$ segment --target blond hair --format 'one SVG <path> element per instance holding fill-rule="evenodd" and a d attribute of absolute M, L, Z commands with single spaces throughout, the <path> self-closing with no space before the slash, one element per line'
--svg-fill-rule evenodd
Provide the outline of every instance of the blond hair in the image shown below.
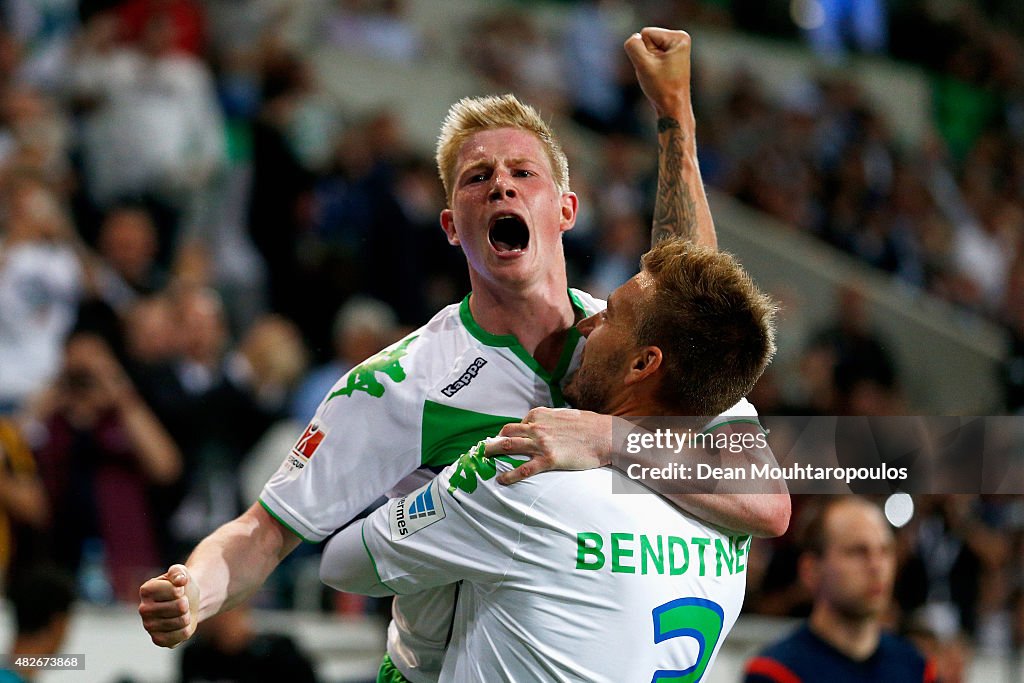
<path fill-rule="evenodd" d="M 438 170 L 449 205 L 453 196 L 457 158 L 461 147 L 470 136 L 478 132 L 502 128 L 517 128 L 533 133 L 544 146 L 552 169 L 554 181 L 561 192 L 569 192 L 569 175 L 567 158 L 549 126 L 534 108 L 521 102 L 512 93 L 499 96 L 488 96 L 462 99 L 451 106 L 443 123 L 437 143 L 436 158 Z"/>

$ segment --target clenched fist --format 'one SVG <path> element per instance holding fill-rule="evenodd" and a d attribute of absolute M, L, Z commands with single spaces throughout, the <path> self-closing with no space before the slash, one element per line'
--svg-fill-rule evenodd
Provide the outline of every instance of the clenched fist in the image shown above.
<path fill-rule="evenodd" d="M 684 116 L 692 116 L 690 93 L 691 68 L 690 64 L 691 38 L 687 32 L 646 26 L 638 33 L 633 34 L 625 41 L 624 48 L 635 69 L 639 84 L 659 117 L 668 116 L 678 119 Z"/>
<path fill-rule="evenodd" d="M 177 564 L 172 566 L 161 576 L 150 579 L 141 586 L 139 612 L 144 626 L 155 645 L 172 648 L 187 640 L 195 631 L 198 624 L 199 588 L 184 565 Z"/>

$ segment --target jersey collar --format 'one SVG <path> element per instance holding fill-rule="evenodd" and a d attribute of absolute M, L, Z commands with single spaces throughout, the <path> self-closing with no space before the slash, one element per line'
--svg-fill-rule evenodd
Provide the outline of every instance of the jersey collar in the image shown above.
<path fill-rule="evenodd" d="M 474 319 L 469 304 L 470 295 L 467 295 L 460 304 L 459 313 L 461 321 L 469 333 L 480 342 L 490 347 L 508 348 L 528 367 L 539 377 L 549 385 L 556 405 L 564 405 L 565 401 L 561 394 L 560 383 L 569 367 L 575 350 L 581 337 L 579 332 L 574 326 L 569 330 L 557 365 L 553 372 L 547 372 L 520 343 L 516 336 L 511 334 L 503 335 L 493 334 L 483 329 Z M 573 290 L 567 289 L 568 295 L 578 318 L 586 317 L 588 313 L 585 307 Z"/>

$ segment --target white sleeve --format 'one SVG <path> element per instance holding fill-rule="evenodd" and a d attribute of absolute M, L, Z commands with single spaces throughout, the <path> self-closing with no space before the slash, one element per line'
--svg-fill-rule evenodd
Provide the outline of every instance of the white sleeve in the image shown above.
<path fill-rule="evenodd" d="M 338 590 L 358 594 L 380 597 L 394 595 L 393 591 L 381 584 L 372 561 L 365 548 L 362 536 L 363 524 L 359 522 L 351 525 L 337 534 L 326 544 L 321 558 L 320 577 L 323 583 Z"/>
<path fill-rule="evenodd" d="M 505 487 L 498 488 L 491 472 L 481 474 L 479 470 L 466 470 L 479 464 L 472 451 L 447 468 L 430 483 L 405 497 L 392 500 L 374 512 L 364 521 L 363 536 L 367 551 L 373 560 L 380 583 L 401 595 L 466 579 L 484 583 L 498 583 L 505 575 L 517 551 L 523 518 L 515 510 L 523 504 L 511 504 L 510 499 L 536 495 L 535 487 L 522 487 L 515 491 Z M 471 492 L 453 485 L 451 480 L 464 481 L 467 473 L 476 483 Z"/>
<path fill-rule="evenodd" d="M 343 526 L 421 465 L 421 435 L 424 397 L 428 392 L 426 373 L 417 371 L 417 337 L 412 335 L 352 369 L 332 389 L 280 467 L 263 488 L 259 500 L 268 512 L 304 540 L 318 542 Z"/>

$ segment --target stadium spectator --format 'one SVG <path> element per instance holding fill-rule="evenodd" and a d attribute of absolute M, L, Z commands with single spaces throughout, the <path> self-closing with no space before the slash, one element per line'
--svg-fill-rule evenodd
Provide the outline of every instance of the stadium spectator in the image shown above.
<path fill-rule="evenodd" d="M 49 523 L 51 512 L 44 488 L 38 474 L 35 459 L 17 423 L 10 419 L 0 416 L 0 585 L 7 585 L 11 576 L 17 575 L 20 569 L 31 563 L 38 549 L 37 539 Z"/>
<path fill-rule="evenodd" d="M 174 27 L 172 45 L 174 50 L 188 53 L 196 57 L 202 57 L 206 47 L 206 21 L 202 3 L 192 0 L 123 0 L 115 7 L 121 24 L 121 37 L 130 44 L 146 41 L 146 33 L 151 22 L 155 19 L 165 21 Z"/>
<path fill-rule="evenodd" d="M 138 47 L 117 43 L 115 18 L 102 14 L 92 17 L 86 33 L 92 40 L 83 45 L 72 72 L 70 92 L 83 108 L 82 148 L 85 180 L 91 200 L 102 209 L 127 198 L 145 202 L 158 228 L 160 262 L 169 263 L 177 241 L 179 228 L 193 220 L 196 207 L 225 158 L 224 121 L 215 96 L 213 78 L 207 65 L 192 55 L 174 50 L 177 27 L 169 17 L 159 13 L 147 18 Z"/>
<path fill-rule="evenodd" d="M 196 638 L 183 649 L 179 666 L 181 683 L 202 683 L 208 681 L 233 681 L 239 683 L 256 683 L 269 680 L 285 680 L 297 683 L 314 683 L 317 679 L 312 661 L 289 636 L 270 632 L 257 632 L 254 628 L 253 618 L 249 604 L 245 604 L 221 613 L 205 621 Z"/>
<path fill-rule="evenodd" d="M 393 113 L 382 109 L 354 123 L 342 135 L 333 152 L 330 165 L 317 182 L 314 194 L 313 230 L 317 239 L 318 259 L 304 258 L 303 264 L 318 288 L 330 292 L 333 298 L 344 299 L 358 291 L 385 302 L 397 312 L 400 321 L 411 324 L 430 315 L 424 308 L 420 284 L 427 269 L 417 247 L 423 243 L 436 242 L 436 223 L 431 222 L 429 235 L 424 235 L 422 220 L 403 193 L 423 165 L 409 153 L 404 131 Z M 302 313 L 303 329 L 315 345 L 329 345 L 329 321 L 315 303 Z M 418 199 L 431 209 L 437 205 L 429 195 Z M 396 251 L 395 244 L 408 245 Z M 412 187 L 414 191 L 422 193 L 422 187 Z"/>
<path fill-rule="evenodd" d="M 300 243 L 306 227 L 302 206 L 308 205 L 315 177 L 305 167 L 290 140 L 289 132 L 294 124 L 298 107 L 309 88 L 309 67 L 298 56 L 285 52 L 272 52 L 263 59 L 261 79 L 262 83 L 260 109 L 251 127 L 251 179 L 246 202 L 248 221 L 248 235 L 266 265 L 270 309 L 289 316 L 301 323 L 306 322 L 295 314 L 307 286 L 300 254 Z"/>
<path fill-rule="evenodd" d="M 562 64 L 568 86 L 567 95 L 573 118 L 581 124 L 602 132 L 621 131 L 637 132 L 633 128 L 620 126 L 628 109 L 620 82 L 620 73 L 624 70 L 616 46 L 620 40 L 615 25 L 615 13 L 623 8 L 619 3 L 589 0 L 575 4 L 568 19 L 568 25 L 564 32 Z"/>
<path fill-rule="evenodd" d="M 72 147 L 73 135 L 70 118 L 57 99 L 26 83 L 14 82 L 4 87 L 0 96 L 0 110 L 2 117 L 0 128 L 0 168 L 15 169 L 33 172 L 58 192 L 69 180 L 71 171 L 68 155 Z"/>
<path fill-rule="evenodd" d="M 898 584 L 898 601 L 905 612 L 921 610 L 937 625 L 937 630 L 944 635 L 964 633 L 972 639 L 981 638 L 989 615 L 1002 609 L 1009 602 L 1012 580 L 1009 562 L 1012 550 L 1009 527 L 1012 523 L 1004 503 L 987 503 L 977 496 L 959 495 L 934 495 L 920 498 L 913 523 L 908 529 L 909 555 L 903 565 Z"/>
<path fill-rule="evenodd" d="M 148 211 L 142 206 L 121 205 L 110 208 L 104 217 L 97 240 L 98 262 L 94 286 L 100 298 L 118 311 L 123 311 L 140 297 L 154 294 L 167 284 L 167 272 L 156 263 L 158 245 L 158 234 Z"/>
<path fill-rule="evenodd" d="M 426 51 L 426 44 L 419 25 L 406 19 L 407 3 L 403 0 L 340 0 L 334 3 L 330 12 L 323 17 L 323 29 L 327 42 L 345 50 L 384 60 L 410 64 L 423 57 Z"/>
<path fill-rule="evenodd" d="M 545 111 L 563 112 L 566 85 L 560 56 L 544 26 L 532 13 L 514 7 L 481 16 L 468 32 L 469 38 L 462 47 L 463 57 L 490 88 L 517 92 L 535 102 Z M 610 48 L 616 52 L 617 45 L 601 45 L 595 49 Z"/>
<path fill-rule="evenodd" d="M 851 415 L 880 415 L 901 414 L 895 361 L 887 345 L 872 328 L 863 294 L 848 286 L 838 292 L 833 323 L 813 334 L 805 354 L 805 371 L 816 398 L 831 397 L 832 402 L 822 414 Z M 813 370 L 818 356 L 825 365 L 822 369 L 826 374 L 821 384 L 815 384 Z"/>
<path fill-rule="evenodd" d="M 17 42 L 20 49 L 20 62 L 16 70 L 16 78 L 24 84 L 30 84 L 48 92 L 56 90 L 62 82 L 74 38 L 79 27 L 77 3 L 71 0 L 57 0 L 49 2 L 39 2 L 35 0 L 11 0 L 4 3 L 2 17 L 3 22 Z"/>
<path fill-rule="evenodd" d="M 25 573 L 9 591 L 8 596 L 14 607 L 14 638 L 9 650 L 8 663 L 20 656 L 29 657 L 52 656 L 61 652 L 61 647 L 65 639 L 72 610 L 76 597 L 73 577 L 65 571 L 46 565 L 38 565 Z M 9 669 L 0 669 L 0 681 L 7 683 L 25 683 L 36 679 L 40 669 L 36 667 L 20 669 L 13 667 Z"/>
<path fill-rule="evenodd" d="M 162 383 L 171 380 L 150 378 L 150 375 L 166 375 L 173 372 L 173 367 L 183 354 L 185 334 L 179 326 L 178 313 L 173 296 L 165 291 L 157 294 L 136 299 L 130 306 L 121 312 L 123 347 L 126 366 L 147 401 L 153 403 Z"/>
<path fill-rule="evenodd" d="M 175 324 L 180 336 L 181 354 L 172 361 L 170 373 L 158 371 L 159 382 L 149 381 L 146 396 L 151 400 L 154 410 L 173 435 L 185 458 L 185 476 L 178 482 L 180 502 L 168 501 L 174 508 L 170 521 L 171 541 L 177 558 L 184 548 L 238 513 L 240 504 L 236 469 L 253 445 L 278 416 L 281 406 L 261 404 L 255 384 L 252 364 L 237 354 L 232 346 L 222 302 L 216 292 L 208 288 L 185 287 L 174 292 Z M 294 365 L 291 357 L 281 360 Z"/>
<path fill-rule="evenodd" d="M 912 615 L 901 628 L 901 634 L 912 643 L 929 661 L 934 663 L 936 680 L 945 683 L 966 683 L 974 649 L 969 638 L 963 632 L 947 632 L 933 626 L 933 622 L 923 610 Z"/>
<path fill-rule="evenodd" d="M 851 49 L 866 53 L 882 53 L 887 46 L 888 32 L 886 10 L 887 0 L 818 0 L 818 2 L 794 5 L 795 18 L 804 32 L 805 38 L 815 51 L 825 59 L 834 62 L 842 61 Z"/>
<path fill-rule="evenodd" d="M 631 277 L 644 250 L 645 226 L 639 215 L 635 213 L 610 214 L 606 219 L 602 239 L 595 252 L 594 262 L 589 276 L 587 289 L 597 296 L 605 297 L 612 291 Z"/>
<path fill-rule="evenodd" d="M 854 497 L 828 498 L 805 531 L 804 551 L 799 560 L 799 576 L 814 597 L 809 620 L 788 637 L 769 647 L 746 665 L 745 683 L 794 683 L 826 680 L 838 683 L 873 681 L 898 681 L 930 683 L 935 680 L 933 668 L 911 644 L 883 630 L 892 597 L 896 568 L 895 544 L 892 531 L 879 508 L 866 500 Z"/>
<path fill-rule="evenodd" d="M 59 370 L 62 342 L 74 323 L 79 298 L 84 287 L 84 270 L 76 248 L 77 237 L 50 187 L 32 173 L 15 173 L 8 177 L 2 191 L 7 212 L 0 228 L 0 413 L 13 411 L 51 379 Z"/>
<path fill-rule="evenodd" d="M 256 401 L 264 413 L 276 417 L 283 416 L 291 402 L 293 392 L 306 371 L 308 363 L 308 353 L 303 343 L 302 336 L 296 325 L 286 318 L 275 314 L 267 314 L 258 318 L 248 327 L 244 336 L 239 342 L 235 361 Z"/>
<path fill-rule="evenodd" d="M 310 420 L 323 398 L 340 377 L 357 364 L 398 340 L 400 335 L 396 314 L 388 305 L 374 299 L 358 296 L 349 300 L 335 315 L 333 327 L 333 357 L 330 361 L 315 368 L 309 372 L 295 392 L 290 411 L 293 417 L 304 424 Z"/>
<path fill-rule="evenodd" d="M 77 332 L 67 339 L 60 376 L 32 406 L 39 442 L 36 446 L 39 468 L 53 511 L 50 532 L 50 555 L 62 566 L 76 571 L 82 559 L 84 544 L 98 538 L 107 559 L 106 568 L 117 598 L 130 601 L 140 572 L 144 574 L 161 561 L 154 514 L 149 497 L 151 487 L 172 485 L 182 474 L 182 455 L 169 435 L 137 392 L 105 341 L 91 332 Z"/>

